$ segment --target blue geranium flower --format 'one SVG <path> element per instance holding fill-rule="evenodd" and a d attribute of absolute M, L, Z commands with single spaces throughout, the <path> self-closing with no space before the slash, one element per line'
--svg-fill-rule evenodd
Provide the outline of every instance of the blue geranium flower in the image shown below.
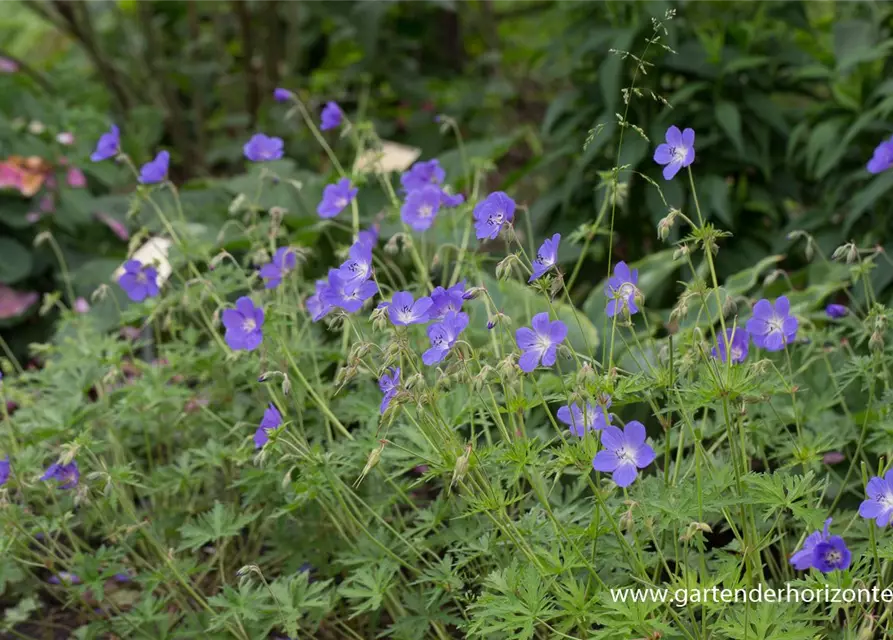
<path fill-rule="evenodd" d="M 324 188 L 323 197 L 317 208 L 318 215 L 323 218 L 332 218 L 338 215 L 356 196 L 358 192 L 358 188 L 352 188 L 349 178 L 342 178 L 337 183 L 328 185 Z"/>
<path fill-rule="evenodd" d="M 607 397 L 594 407 L 591 403 L 587 402 L 582 410 L 578 404 L 566 405 L 559 408 L 556 414 L 557 419 L 569 426 L 570 432 L 576 436 L 581 437 L 589 431 L 602 429 L 610 424 L 610 417 L 607 410 L 611 405 L 611 398 Z"/>
<path fill-rule="evenodd" d="M 80 475 L 78 465 L 74 460 L 66 464 L 53 463 L 47 469 L 40 479 L 42 481 L 55 480 L 60 483 L 59 488 L 65 490 L 71 489 L 78 485 Z"/>
<path fill-rule="evenodd" d="M 284 88 L 275 88 L 273 94 L 274 99 L 278 102 L 286 102 L 290 100 L 294 96 L 292 92 Z"/>
<path fill-rule="evenodd" d="M 632 484 L 638 475 L 638 470 L 646 467 L 654 461 L 656 454 L 652 447 L 646 443 L 647 434 L 644 426 L 639 421 L 629 421 L 623 430 L 613 426 L 605 426 L 602 431 L 601 440 L 604 449 L 597 453 L 593 460 L 593 467 L 596 471 L 612 473 L 612 478 L 619 487 L 626 487 Z"/>
<path fill-rule="evenodd" d="M 369 279 L 372 273 L 372 246 L 360 239 L 350 247 L 348 259 L 338 268 L 338 277 L 342 280 L 348 283 L 361 282 Z"/>
<path fill-rule="evenodd" d="M 843 317 L 847 315 L 848 309 L 846 306 L 838 304 L 829 304 L 826 308 L 826 314 L 829 318 L 838 319 Z"/>
<path fill-rule="evenodd" d="M 341 110 L 337 103 L 333 101 L 328 101 L 324 107 L 321 114 L 321 124 L 320 129 L 324 131 L 336 128 L 341 124 L 343 115 Z"/>
<path fill-rule="evenodd" d="M 111 125 L 110 130 L 101 136 L 97 142 L 95 149 L 89 158 L 94 162 L 99 162 L 116 156 L 120 150 L 120 132 L 118 126 Z"/>
<path fill-rule="evenodd" d="M 557 347 L 566 338 L 568 330 L 566 324 L 560 320 L 550 321 L 548 313 L 544 312 L 535 315 L 532 320 L 532 328 L 522 327 L 516 331 L 516 339 L 518 347 L 522 350 L 522 355 L 519 359 L 518 364 L 522 371 L 529 373 L 535 370 L 540 363 L 547 368 L 554 365 L 557 355 Z"/>
<path fill-rule="evenodd" d="M 445 178 L 445 172 L 440 165 L 439 160 L 433 159 L 428 161 L 420 161 L 413 164 L 410 169 L 403 173 L 400 178 L 402 188 L 404 192 L 408 194 L 416 190 L 421 189 L 427 186 L 442 184 Z"/>
<path fill-rule="evenodd" d="M 263 265 L 259 270 L 260 277 L 265 280 L 265 289 L 274 289 L 278 287 L 282 279 L 290 272 L 295 269 L 297 262 L 297 257 L 293 249 L 289 247 L 279 247 L 275 253 L 270 263 Z"/>
<path fill-rule="evenodd" d="M 430 348 L 423 353 L 422 361 L 429 366 L 441 362 L 453 347 L 462 331 L 467 327 L 469 320 L 468 314 L 461 312 L 449 311 L 440 322 L 430 325 L 427 330 L 430 343 Z"/>
<path fill-rule="evenodd" d="M 265 318 L 264 309 L 255 306 L 250 297 L 244 296 L 237 300 L 234 308 L 223 310 L 222 321 L 226 330 L 224 338 L 228 346 L 234 350 L 244 350 L 251 351 L 260 346 L 263 338 L 262 328 Z"/>
<path fill-rule="evenodd" d="M 605 295 L 609 300 L 606 307 L 606 313 L 607 317 L 613 317 L 625 311 L 631 316 L 639 311 L 636 300 L 639 294 L 638 285 L 638 269 L 630 270 L 626 263 L 622 261 L 615 265 L 613 276 L 607 282 L 605 288 Z"/>
<path fill-rule="evenodd" d="M 284 144 L 281 138 L 267 136 L 261 133 L 257 133 L 243 146 L 244 156 L 249 160 L 255 162 L 261 162 L 277 160 L 283 158 L 284 148 Z"/>
<path fill-rule="evenodd" d="M 168 174 L 170 154 L 165 150 L 159 152 L 153 160 L 143 165 L 140 170 L 138 181 L 142 184 L 153 184 L 161 182 L 165 180 Z"/>
<path fill-rule="evenodd" d="M 388 307 L 388 312 L 391 322 L 397 326 L 407 326 L 411 324 L 419 324 L 429 322 L 429 311 L 433 304 L 432 298 L 426 296 L 414 301 L 411 293 L 404 291 L 394 293 L 391 302 Z"/>
<path fill-rule="evenodd" d="M 778 351 L 784 349 L 786 344 L 790 344 L 795 340 L 798 327 L 798 320 L 790 314 L 790 303 L 786 296 L 779 296 L 773 306 L 767 299 L 762 299 L 755 304 L 753 311 L 753 315 L 748 321 L 746 327 L 755 345 L 768 351 Z"/>
<path fill-rule="evenodd" d="M 530 283 L 543 275 L 557 263 L 557 254 L 561 238 L 561 234 L 554 234 L 551 238 L 544 241 L 538 251 L 535 259 L 532 264 L 533 266 L 533 272 L 529 279 Z"/>
<path fill-rule="evenodd" d="M 338 269 L 329 269 L 328 284 L 320 299 L 325 303 L 342 309 L 350 313 L 354 313 L 360 309 L 366 301 L 378 292 L 378 285 L 372 280 L 356 280 L 346 281 L 341 278 Z"/>
<path fill-rule="evenodd" d="M 282 422 L 282 417 L 280 413 L 271 402 L 265 411 L 262 420 L 255 433 L 254 438 L 255 447 L 259 449 L 263 447 L 269 440 L 269 432 L 281 426 Z"/>
<path fill-rule="evenodd" d="M 872 477 L 866 486 L 867 499 L 860 504 L 859 515 L 867 519 L 874 519 L 878 527 L 886 527 L 893 518 L 893 470 L 889 470 L 884 477 Z"/>
<path fill-rule="evenodd" d="M 726 340 L 718 338 L 718 344 L 711 351 L 713 357 L 718 358 L 723 362 L 726 362 L 726 341 L 729 345 L 731 354 L 731 361 L 734 363 L 742 363 L 747 357 L 749 349 L 749 335 L 746 329 L 742 327 L 734 328 L 730 327 L 726 329 Z"/>
<path fill-rule="evenodd" d="M 399 367 L 391 367 L 379 378 L 379 386 L 383 396 L 380 406 L 380 414 L 384 414 L 392 400 L 399 390 L 401 371 Z"/>
<path fill-rule="evenodd" d="M 867 164 L 866 168 L 870 173 L 875 174 L 883 172 L 893 167 L 893 136 L 890 139 L 882 141 L 875 149 L 872 157 Z"/>
<path fill-rule="evenodd" d="M 464 280 L 446 289 L 441 286 L 436 287 L 431 293 L 431 297 L 433 304 L 430 315 L 432 319 L 442 319 L 449 311 L 460 312 L 466 299 L 465 294 L 466 281 Z"/>
<path fill-rule="evenodd" d="M 431 227 L 442 203 L 442 192 L 437 186 L 427 185 L 409 192 L 401 209 L 401 220 L 415 231 L 425 231 Z"/>
<path fill-rule="evenodd" d="M 327 301 L 329 294 L 329 286 L 327 280 L 317 280 L 315 293 L 308 297 L 305 304 L 313 322 L 317 322 L 333 310 L 334 306 Z"/>
<path fill-rule="evenodd" d="M 158 273 L 154 266 L 144 265 L 139 260 L 129 260 L 123 264 L 124 271 L 118 279 L 118 283 L 127 295 L 129 299 L 135 302 L 140 302 L 148 298 L 158 296 L 159 288 L 157 283 Z"/>
<path fill-rule="evenodd" d="M 513 221 L 516 203 L 505 193 L 500 191 L 492 193 L 474 207 L 473 214 L 475 220 L 476 238 L 481 239 L 496 239 L 505 224 Z"/>
<path fill-rule="evenodd" d="M 658 146 L 654 154 L 654 161 L 660 165 L 664 165 L 663 176 L 666 180 L 671 180 L 682 168 L 691 165 L 695 158 L 695 152 L 694 148 L 695 132 L 690 127 L 681 132 L 677 126 L 670 126 L 666 133 L 666 143 Z"/>

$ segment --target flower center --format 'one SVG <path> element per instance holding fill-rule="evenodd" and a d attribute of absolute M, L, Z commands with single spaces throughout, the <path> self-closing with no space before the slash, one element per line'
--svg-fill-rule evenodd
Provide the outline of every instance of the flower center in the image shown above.
<path fill-rule="evenodd" d="M 776 316 L 772 316 L 767 322 L 769 329 L 769 333 L 783 333 L 783 325 L 784 321 L 783 318 Z"/>
<path fill-rule="evenodd" d="M 634 462 L 635 458 L 635 451 L 627 445 L 615 450 L 615 454 L 621 463 L 630 462 Z"/>
<path fill-rule="evenodd" d="M 141 271 L 136 275 L 136 279 L 138 283 L 143 284 L 147 283 L 147 277 L 145 273 L 146 272 Z"/>
<path fill-rule="evenodd" d="M 893 493 L 886 493 L 880 498 L 879 503 L 886 509 L 893 509 Z"/>
<path fill-rule="evenodd" d="M 540 350 L 544 351 L 550 347 L 551 347 L 551 339 L 547 336 L 538 336 L 538 341 L 537 339 L 538 346 Z"/>
<path fill-rule="evenodd" d="M 335 198 L 335 206 L 339 208 L 343 208 L 348 204 L 348 200 L 345 197 Z"/>
<path fill-rule="evenodd" d="M 627 299 L 628 297 L 636 292 L 636 287 L 631 283 L 627 282 L 622 284 L 617 290 L 620 297 Z"/>
<path fill-rule="evenodd" d="M 398 311 L 398 315 L 402 322 L 406 322 L 410 321 L 413 317 L 411 307 L 409 306 L 402 306 Z"/>
<path fill-rule="evenodd" d="M 732 347 L 731 350 L 732 359 L 733 361 L 737 361 L 742 359 L 742 350 L 738 347 Z"/>
<path fill-rule="evenodd" d="M 554 262 L 551 257 L 545 257 L 541 254 L 537 254 L 536 262 L 537 262 L 544 266 L 551 266 Z"/>
<path fill-rule="evenodd" d="M 670 146 L 670 153 L 672 157 L 672 162 L 681 163 L 685 158 L 687 154 L 687 149 L 683 146 L 676 147 Z"/>
<path fill-rule="evenodd" d="M 842 558 L 842 554 L 838 550 L 834 549 L 829 551 L 825 554 L 825 560 L 828 565 L 833 566 L 837 566 L 841 562 Z"/>
<path fill-rule="evenodd" d="M 421 206 L 418 211 L 419 216 L 423 218 L 427 218 L 431 216 L 433 212 L 433 208 L 431 206 L 426 204 Z"/>
<path fill-rule="evenodd" d="M 242 328 L 246 333 L 254 331 L 256 327 L 256 321 L 252 318 L 246 318 L 242 324 Z"/>
<path fill-rule="evenodd" d="M 502 225 L 505 215 L 503 211 L 498 211 L 498 212 L 491 214 L 488 219 L 488 223 L 492 226 Z"/>

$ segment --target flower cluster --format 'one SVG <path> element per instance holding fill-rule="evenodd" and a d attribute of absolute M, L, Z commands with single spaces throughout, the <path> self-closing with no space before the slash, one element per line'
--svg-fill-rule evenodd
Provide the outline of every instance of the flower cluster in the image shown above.
<path fill-rule="evenodd" d="M 355 313 L 363 306 L 365 302 L 378 292 L 378 286 L 372 278 L 372 251 L 377 239 L 377 232 L 373 229 L 359 234 L 357 239 L 349 250 L 349 258 L 338 268 L 330 268 L 327 280 L 317 280 L 315 293 L 306 300 L 306 307 L 315 323 L 337 307 L 349 313 Z"/>
<path fill-rule="evenodd" d="M 401 208 L 401 220 L 415 231 L 421 232 L 431 228 L 441 207 L 449 208 L 458 206 L 464 202 L 464 198 L 461 194 L 457 195 L 451 195 L 443 188 L 442 184 L 445 177 L 445 172 L 436 158 L 431 160 L 416 162 L 410 169 L 403 173 L 400 178 L 402 190 L 405 195 L 405 200 Z"/>

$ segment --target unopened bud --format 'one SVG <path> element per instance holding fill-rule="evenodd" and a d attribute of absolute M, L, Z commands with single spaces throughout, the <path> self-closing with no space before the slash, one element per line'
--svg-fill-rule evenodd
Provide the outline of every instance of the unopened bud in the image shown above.
<path fill-rule="evenodd" d="M 472 287 L 465 291 L 462 296 L 464 300 L 472 300 L 478 298 L 482 294 L 486 292 L 486 288 L 478 286 L 480 287 Z"/>
<path fill-rule="evenodd" d="M 680 540 L 685 542 L 689 541 L 698 533 L 712 533 L 712 528 L 707 523 L 699 522 L 691 522 L 684 533 L 680 536 Z"/>
<path fill-rule="evenodd" d="M 594 370 L 589 362 L 584 362 L 580 368 L 577 375 L 577 383 L 584 386 L 595 383 L 596 375 Z"/>
<path fill-rule="evenodd" d="M 334 382 L 336 386 L 343 386 L 353 379 L 357 375 L 358 371 L 357 367 L 354 365 L 347 365 L 339 368 L 336 374 Z"/>
<path fill-rule="evenodd" d="M 96 302 L 105 299 L 109 292 L 110 288 L 109 286 L 103 283 L 96 288 L 91 295 L 91 302 L 95 303 Z"/>
<path fill-rule="evenodd" d="M 883 351 L 884 347 L 884 339 L 883 334 L 879 331 L 874 331 L 871 335 L 869 342 L 869 346 L 870 350 L 875 351 Z"/>
<path fill-rule="evenodd" d="M 519 263 L 520 260 L 517 254 L 510 254 L 497 264 L 495 271 L 498 280 L 505 280 L 511 276 L 515 264 Z"/>
<path fill-rule="evenodd" d="M 373 328 L 379 331 L 383 330 L 389 325 L 387 304 L 381 304 L 374 308 L 370 316 L 373 326 Z"/>
<path fill-rule="evenodd" d="M 472 448 L 472 444 L 470 443 L 466 445 L 465 452 L 457 458 L 454 469 L 450 486 L 451 491 L 459 482 L 463 480 L 468 470 L 470 460 L 470 456 Z"/>
<path fill-rule="evenodd" d="M 513 355 L 509 354 L 497 364 L 496 368 L 503 380 L 507 382 L 513 381 L 518 378 L 517 368 L 515 365 L 515 360 Z"/>
<path fill-rule="evenodd" d="M 283 379 L 281 389 L 284 395 L 288 396 L 291 391 L 291 383 L 289 378 L 287 374 L 283 374 Z"/>
<path fill-rule="evenodd" d="M 675 220 L 679 213 L 678 209 L 671 208 L 667 216 L 660 220 L 657 227 L 658 233 L 658 238 L 662 240 L 666 240 L 675 224 Z"/>
<path fill-rule="evenodd" d="M 243 208 L 246 198 L 245 194 L 239 193 L 233 200 L 230 204 L 228 210 L 229 215 L 233 216 L 240 212 Z"/>
<path fill-rule="evenodd" d="M 682 298 L 674 308 L 671 312 L 670 317 L 670 322 L 678 322 L 682 319 L 686 317 L 688 310 L 687 298 Z"/>
<path fill-rule="evenodd" d="M 679 248 L 674 252 L 673 257 L 674 261 L 678 259 L 683 258 L 689 255 L 691 249 L 686 245 L 684 244 L 679 246 Z"/>
<path fill-rule="evenodd" d="M 372 450 L 369 455 L 365 467 L 354 484 L 354 487 L 358 487 L 371 470 L 379 463 L 383 450 L 388 441 L 382 438 L 378 447 Z"/>
<path fill-rule="evenodd" d="M 422 374 L 417 373 L 407 378 L 404 385 L 406 389 L 410 390 L 415 388 L 424 382 L 424 378 Z"/>
<path fill-rule="evenodd" d="M 735 313 L 737 310 L 737 304 L 735 301 L 733 296 L 730 295 L 726 297 L 723 303 L 722 310 L 723 316 L 728 316 Z"/>

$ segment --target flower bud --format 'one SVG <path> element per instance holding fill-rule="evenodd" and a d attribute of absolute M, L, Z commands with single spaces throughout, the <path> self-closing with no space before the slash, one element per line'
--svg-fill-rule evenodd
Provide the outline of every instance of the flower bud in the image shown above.
<path fill-rule="evenodd" d="M 104 283 L 98 286 L 92 293 L 90 298 L 91 302 L 95 303 L 102 300 L 106 298 L 110 290 L 109 286 Z"/>
<path fill-rule="evenodd" d="M 690 248 L 684 244 L 679 246 L 679 248 L 674 252 L 673 257 L 674 261 L 678 259 L 686 257 L 690 252 Z"/>
<path fill-rule="evenodd" d="M 519 263 L 519 259 L 518 255 L 513 253 L 507 256 L 497 264 L 495 271 L 498 280 L 503 281 L 509 278 L 511 275 L 515 264 Z"/>
<path fill-rule="evenodd" d="M 472 448 L 472 444 L 470 443 L 466 445 L 465 452 L 457 458 L 454 468 L 450 486 L 451 491 L 456 485 L 456 484 L 463 480 L 468 470 L 470 459 L 470 455 Z"/>
<path fill-rule="evenodd" d="M 594 383 L 596 379 L 596 375 L 594 370 L 589 362 L 584 362 L 577 373 L 577 383 L 584 386 L 589 385 Z"/>
<path fill-rule="evenodd" d="M 354 487 L 359 487 L 362 481 L 368 474 L 379 462 L 384 448 L 388 441 L 384 439 L 382 439 L 379 446 L 371 451 L 369 455 L 365 466 L 363 470 L 354 485 Z"/>
<path fill-rule="evenodd" d="M 486 288 L 479 286 L 477 287 L 472 287 L 465 291 L 462 297 L 465 300 L 472 300 L 478 298 L 482 294 L 486 292 Z"/>
<path fill-rule="evenodd" d="M 344 385 L 351 381 L 357 375 L 358 371 L 357 367 L 353 364 L 339 367 L 334 380 L 336 386 L 339 387 Z"/>
<path fill-rule="evenodd" d="M 240 212 L 243 208 L 246 200 L 246 194 L 240 193 L 233 199 L 228 208 L 228 212 L 230 216 L 233 216 Z"/>
<path fill-rule="evenodd" d="M 883 334 L 879 331 L 874 331 L 871 335 L 868 345 L 870 350 L 879 352 L 884 350 L 884 339 Z"/>
<path fill-rule="evenodd" d="M 666 240 L 675 224 L 675 220 L 679 213 L 678 209 L 671 208 L 667 216 L 660 220 L 657 227 L 658 233 L 658 238 L 662 240 Z"/>

